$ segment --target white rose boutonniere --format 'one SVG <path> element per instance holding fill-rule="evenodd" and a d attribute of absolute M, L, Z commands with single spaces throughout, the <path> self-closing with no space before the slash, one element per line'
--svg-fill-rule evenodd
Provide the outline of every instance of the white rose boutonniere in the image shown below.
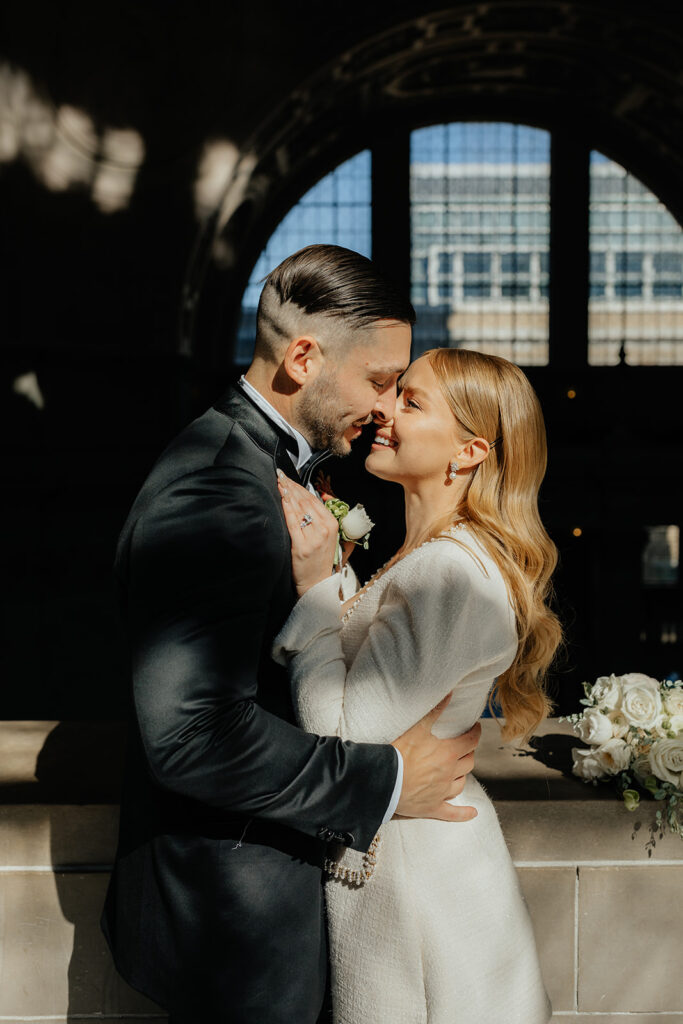
<path fill-rule="evenodd" d="M 363 505 L 357 504 L 353 509 L 344 501 L 335 497 L 328 497 L 324 502 L 325 506 L 330 510 L 337 520 L 339 533 L 337 548 L 334 565 L 338 565 L 341 559 L 341 544 L 350 542 L 361 546 L 367 550 L 369 546 L 369 537 L 374 524 L 368 515 Z"/>
<path fill-rule="evenodd" d="M 320 473 L 317 478 L 315 484 L 319 496 L 325 506 L 336 517 L 338 524 L 338 541 L 334 564 L 336 568 L 342 559 L 342 553 L 341 544 L 346 543 L 354 543 L 368 550 L 370 532 L 375 525 L 368 515 L 362 504 L 357 504 L 351 509 L 349 504 L 336 496 L 333 490 L 330 477 Z"/>
<path fill-rule="evenodd" d="M 365 545 L 367 548 L 367 540 L 374 525 L 362 504 L 357 504 L 354 508 L 349 510 L 339 521 L 339 529 L 343 539 L 357 543 L 362 541 L 366 541 Z"/>

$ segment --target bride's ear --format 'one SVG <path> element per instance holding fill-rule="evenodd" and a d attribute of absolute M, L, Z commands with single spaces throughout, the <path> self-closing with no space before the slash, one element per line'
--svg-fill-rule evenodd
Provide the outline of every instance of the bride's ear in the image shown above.
<path fill-rule="evenodd" d="M 484 461 L 488 456 L 490 449 L 490 444 L 485 438 L 472 438 L 458 451 L 457 460 L 460 468 L 472 468 Z"/>

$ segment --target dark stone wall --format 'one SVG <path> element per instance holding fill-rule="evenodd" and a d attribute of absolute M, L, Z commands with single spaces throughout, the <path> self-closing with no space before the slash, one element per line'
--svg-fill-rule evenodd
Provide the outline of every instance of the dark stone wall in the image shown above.
<path fill-rule="evenodd" d="M 116 537 L 131 500 L 155 456 L 177 429 L 207 405 L 233 375 L 231 333 L 244 283 L 263 243 L 288 207 L 335 163 L 369 143 L 380 144 L 406 125 L 462 118 L 512 119 L 563 131 L 584 146 L 596 146 L 630 168 L 683 219 L 680 185 L 683 157 L 681 62 L 683 26 L 679 8 L 664 2 L 497 2 L 442 5 L 401 0 L 373 3 L 206 3 L 40 4 L 15 2 L 5 5 L 0 43 L 2 114 L 14 127 L 25 122 L 30 104 L 15 82 L 22 78 L 82 159 L 84 180 L 59 189 L 46 182 L 37 144 L 0 163 L 0 234 L 2 249 L 2 499 L 6 524 L 3 533 L 3 718 L 118 718 L 125 704 L 125 658 L 120 644 L 110 576 Z M 623 548 L 637 551 L 645 513 L 667 523 L 681 506 L 674 409 L 680 393 L 680 371 L 595 371 L 571 366 L 533 377 L 547 414 L 555 465 L 543 494 L 550 526 L 562 546 L 577 513 L 596 527 L 581 551 L 567 546 L 559 588 L 568 609 L 578 608 L 564 679 L 573 680 L 603 671 L 637 669 L 659 673 L 669 662 L 637 664 L 636 615 L 619 588 Z M 133 129 L 144 142 L 144 157 L 125 207 L 105 213 L 93 198 L 92 177 L 117 161 L 96 146 L 70 108 L 87 114 L 100 141 L 109 129 Z M 206 143 L 227 140 L 243 158 L 211 207 L 198 216 L 194 191 Z M 44 400 L 43 410 L 12 389 L 15 379 L 35 372 Z M 570 411 L 560 399 L 570 385 L 582 396 Z M 571 253 L 556 272 L 572 274 Z"/>

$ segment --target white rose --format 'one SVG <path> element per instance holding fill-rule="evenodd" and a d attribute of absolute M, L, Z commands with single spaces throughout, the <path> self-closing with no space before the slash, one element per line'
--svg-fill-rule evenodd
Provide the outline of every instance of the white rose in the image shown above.
<path fill-rule="evenodd" d="M 660 685 L 659 681 L 642 673 L 627 673 L 619 677 L 614 677 L 621 683 L 622 687 L 644 684 L 649 685 L 653 685 L 658 691 Z"/>
<path fill-rule="evenodd" d="M 597 706 L 612 709 L 617 708 L 621 700 L 621 687 L 618 679 L 613 673 L 611 676 L 599 677 L 594 684 L 591 691 L 591 697 Z"/>
<path fill-rule="evenodd" d="M 660 780 L 667 781 L 679 788 L 683 787 L 683 736 L 674 738 L 665 738 L 653 743 L 649 753 L 649 762 L 652 773 Z"/>
<path fill-rule="evenodd" d="M 618 738 L 614 738 L 609 740 L 594 750 L 594 758 L 607 774 L 614 775 L 628 768 L 630 763 L 632 754 L 631 749 L 627 743 L 622 739 Z"/>
<path fill-rule="evenodd" d="M 625 738 L 628 733 L 630 727 L 623 714 L 620 710 L 613 710 L 608 712 L 607 717 L 612 724 L 613 737 L 621 739 Z"/>
<path fill-rule="evenodd" d="M 613 727 L 611 722 L 608 717 L 601 712 L 595 709 L 589 709 L 583 715 L 582 719 L 577 722 L 575 730 L 584 743 L 593 744 L 602 744 L 613 737 Z"/>
<path fill-rule="evenodd" d="M 683 732 L 683 714 L 678 715 L 672 715 L 669 720 L 670 730 L 676 733 Z"/>
<path fill-rule="evenodd" d="M 683 716 L 683 688 L 678 688 L 668 691 L 664 697 L 663 704 L 668 717 Z"/>
<path fill-rule="evenodd" d="M 622 676 L 622 687 L 623 693 L 621 709 L 627 722 L 633 726 L 648 730 L 652 729 L 661 721 L 662 709 L 662 703 L 658 681 L 639 673 L 632 673 Z"/>
<path fill-rule="evenodd" d="M 574 774 L 584 779 L 594 779 L 603 778 L 605 773 L 602 767 L 595 757 L 593 749 L 572 748 L 572 755 L 574 760 L 573 767 Z"/>
<path fill-rule="evenodd" d="M 340 525 L 349 540 L 356 541 L 360 539 L 372 529 L 374 524 L 367 514 L 363 505 L 357 504 L 354 508 L 349 511 L 344 518 L 340 520 Z"/>

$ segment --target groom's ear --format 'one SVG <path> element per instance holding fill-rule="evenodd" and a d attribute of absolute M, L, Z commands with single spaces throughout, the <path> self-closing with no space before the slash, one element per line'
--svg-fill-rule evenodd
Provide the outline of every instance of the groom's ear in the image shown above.
<path fill-rule="evenodd" d="M 285 352 L 282 365 L 286 374 L 293 382 L 301 387 L 315 379 L 322 368 L 323 358 L 320 348 L 316 339 L 308 334 L 293 339 L 289 344 Z"/>

